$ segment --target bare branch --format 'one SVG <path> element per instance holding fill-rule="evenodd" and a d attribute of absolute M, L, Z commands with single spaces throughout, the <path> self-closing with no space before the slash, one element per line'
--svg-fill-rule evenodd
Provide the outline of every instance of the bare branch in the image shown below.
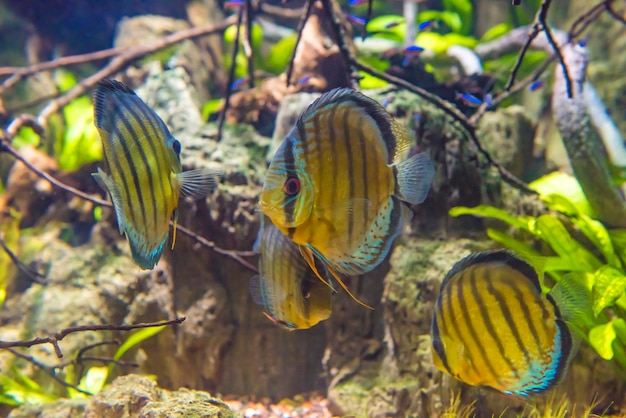
<path fill-rule="evenodd" d="M 289 87 L 291 82 L 291 76 L 292 76 L 297 49 L 299 45 L 301 40 L 304 27 L 311 14 L 313 7 L 315 3 L 315 0 L 306 0 L 304 7 L 304 14 L 301 15 L 301 18 L 296 29 L 297 37 L 294 49 L 286 71 L 286 86 Z"/>
<path fill-rule="evenodd" d="M 557 57 L 562 68 L 563 73 L 566 86 L 566 90 L 569 98 L 573 97 L 572 96 L 572 82 L 569 75 L 567 66 L 564 60 L 563 56 L 561 52 L 560 47 L 555 41 L 553 37 L 550 29 L 546 22 L 546 18 L 550 4 L 551 4 L 551 0 L 543 0 L 537 19 L 543 29 L 549 44 L 552 46 L 553 50 Z"/>
<path fill-rule="evenodd" d="M 29 340 L 7 341 L 0 341 L 0 349 L 9 349 L 13 347 L 29 347 L 48 343 L 53 345 L 57 357 L 62 358 L 63 354 L 58 344 L 62 339 L 71 334 L 79 332 L 108 330 L 109 331 L 127 331 L 137 329 L 146 328 L 179 324 L 186 320 L 185 316 L 171 320 L 156 322 L 127 325 L 104 324 L 100 325 L 86 325 L 66 328 L 48 337 L 40 337 Z"/>
<path fill-rule="evenodd" d="M 9 249 L 4 240 L 3 233 L 0 232 L 0 246 L 8 256 L 16 267 L 27 275 L 32 281 L 42 285 L 46 285 L 46 276 L 38 272 L 33 271 L 20 261 L 18 257 Z"/>

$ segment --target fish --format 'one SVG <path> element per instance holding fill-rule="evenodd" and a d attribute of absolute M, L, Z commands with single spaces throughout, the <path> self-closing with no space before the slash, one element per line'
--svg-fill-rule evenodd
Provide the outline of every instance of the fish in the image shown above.
<path fill-rule="evenodd" d="M 174 221 L 172 250 L 175 244 L 178 200 L 181 194 L 198 199 L 207 195 L 216 186 L 215 178 L 220 175 L 219 170 L 198 169 L 183 172 L 180 158 L 181 144 L 170 132 L 161 118 L 136 95 L 134 91 L 119 81 L 107 79 L 98 82 L 93 94 L 94 122 L 102 142 L 105 165 L 108 173 L 99 168 L 92 176 L 111 198 L 120 232 L 127 236 L 133 260 L 143 269 L 152 269 L 160 259 L 169 235 L 169 219 Z"/>
<path fill-rule="evenodd" d="M 466 105 L 472 107 L 477 107 L 481 105 L 483 101 L 473 95 L 468 93 L 460 93 L 456 92 L 455 97 L 456 99 L 461 101 L 462 102 Z"/>
<path fill-rule="evenodd" d="M 533 83 L 529 85 L 528 90 L 532 92 L 541 89 L 545 84 L 545 80 L 541 79 L 534 81 Z"/>
<path fill-rule="evenodd" d="M 277 325 L 289 330 L 307 329 L 328 318 L 331 314 L 331 296 L 334 290 L 318 280 L 316 276 L 300 253 L 297 245 L 275 227 L 268 218 L 263 217 L 257 240 L 254 249 L 260 253 L 259 266 L 259 275 L 254 276 L 250 281 L 250 292 L 254 301 L 264 307 L 266 316 Z"/>
<path fill-rule="evenodd" d="M 572 287 L 568 290 L 562 279 L 548 294 L 542 294 L 537 271 L 526 261 L 506 249 L 471 254 L 457 263 L 446 275 L 442 283 L 440 293 L 435 303 L 431 329 L 431 350 L 434 363 L 438 369 L 469 385 L 488 387 L 508 395 L 526 396 L 548 390 L 558 384 L 563 379 L 581 339 L 573 327 L 576 300 L 585 300 L 567 295 L 581 294 Z"/>
<path fill-rule="evenodd" d="M 276 150 L 266 173 L 259 203 L 260 210 L 272 220 L 273 224 L 300 246 L 300 251 L 320 280 L 325 281 L 315 267 L 315 259 L 321 260 L 328 271 L 356 302 L 366 306 L 353 296 L 343 282 L 342 277 L 363 274 L 373 269 L 385 259 L 395 238 L 399 235 L 410 218 L 411 212 L 404 202 L 418 205 L 426 199 L 434 174 L 434 169 L 428 153 L 419 153 L 407 159 L 402 158 L 411 147 L 412 138 L 409 131 L 392 118 L 378 102 L 350 88 L 339 88 L 327 92 L 311 104 L 302 114 Z"/>
<path fill-rule="evenodd" d="M 404 51 L 404 55 L 405 55 L 403 59 L 402 66 L 405 67 L 409 64 L 412 57 L 418 55 L 425 50 L 424 49 L 424 48 L 416 45 L 412 45 L 407 47 L 406 47 Z"/>
<path fill-rule="evenodd" d="M 243 0 L 235 0 L 231 1 L 228 1 L 224 2 L 224 9 L 227 10 L 231 10 L 236 9 L 243 6 L 244 4 Z"/>
<path fill-rule="evenodd" d="M 250 78 L 246 76 L 238 79 L 233 82 L 230 87 L 231 90 L 235 90 L 250 80 Z"/>
<path fill-rule="evenodd" d="M 306 74 L 308 75 L 305 75 L 298 80 L 298 84 L 307 84 L 310 79 L 311 79 L 311 75 L 310 74 Z"/>
<path fill-rule="evenodd" d="M 417 29 L 421 31 L 431 29 L 435 27 L 437 23 L 437 21 L 435 20 L 427 20 L 429 21 L 425 21 L 418 24 Z"/>
<path fill-rule="evenodd" d="M 355 7 L 367 4 L 369 3 L 369 0 L 350 0 L 349 3 L 349 7 Z"/>
<path fill-rule="evenodd" d="M 390 29 L 396 27 L 402 23 L 402 21 L 394 21 L 396 22 L 391 22 L 385 25 L 384 28 L 386 29 Z"/>
<path fill-rule="evenodd" d="M 351 14 L 348 14 L 346 17 L 348 21 L 358 26 L 365 26 L 367 22 L 366 21 L 365 19 Z"/>

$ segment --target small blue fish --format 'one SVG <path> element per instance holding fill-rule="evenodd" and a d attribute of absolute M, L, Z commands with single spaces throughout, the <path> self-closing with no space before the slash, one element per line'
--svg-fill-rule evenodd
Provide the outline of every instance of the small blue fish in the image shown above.
<path fill-rule="evenodd" d="M 585 48 L 587 46 L 588 40 L 587 38 L 583 38 L 585 39 L 581 39 L 578 43 L 578 46 L 582 48 Z"/>
<path fill-rule="evenodd" d="M 152 269 L 161 257 L 168 236 L 170 219 L 174 220 L 173 248 L 176 236 L 177 207 L 180 194 L 197 198 L 205 197 L 214 186 L 217 172 L 203 169 L 183 172 L 180 158 L 181 144 L 174 138 L 161 118 L 130 89 L 119 81 L 105 79 L 98 83 L 93 95 L 94 111 L 94 122 L 100 135 L 103 146 L 105 163 L 109 173 L 105 173 L 100 167 L 93 176 L 99 185 L 110 195 L 115 212 L 120 232 L 126 235 L 134 261 L 143 269 Z"/>
<path fill-rule="evenodd" d="M 309 74 L 302 77 L 298 80 L 298 84 L 306 84 L 311 79 L 311 75 Z"/>
<path fill-rule="evenodd" d="M 349 5 L 349 7 L 355 7 L 370 3 L 369 2 L 369 0 L 350 0 Z"/>
<path fill-rule="evenodd" d="M 490 93 L 488 93 L 484 95 L 484 100 L 485 102 L 488 106 L 492 106 L 494 104 L 493 99 L 493 95 Z"/>
<path fill-rule="evenodd" d="M 348 14 L 347 17 L 348 21 L 349 21 L 354 24 L 360 26 L 365 26 L 366 24 L 366 20 L 363 18 L 350 14 Z"/>
<path fill-rule="evenodd" d="M 455 97 L 456 99 L 461 101 L 466 105 L 470 107 L 477 107 L 481 105 L 483 101 L 479 99 L 471 94 L 467 93 L 459 93 L 457 92 Z"/>
<path fill-rule="evenodd" d="M 387 108 L 393 101 L 393 96 L 389 95 L 385 97 L 385 99 L 381 102 L 382 107 Z"/>
<path fill-rule="evenodd" d="M 431 29 L 435 27 L 437 23 L 437 21 L 435 20 L 428 20 L 430 21 L 426 21 L 422 22 L 417 26 L 418 30 L 422 31 Z"/>
<path fill-rule="evenodd" d="M 230 85 L 231 90 L 235 90 L 241 86 L 245 83 L 249 81 L 249 77 L 243 77 L 241 78 L 236 80 Z"/>
<path fill-rule="evenodd" d="M 405 48 L 404 53 L 405 55 L 402 64 L 403 68 L 404 67 L 408 66 L 413 56 L 419 55 L 420 53 L 424 51 L 424 48 L 416 45 L 412 45 Z"/>
<path fill-rule="evenodd" d="M 226 1 L 224 4 L 224 9 L 227 10 L 233 10 L 243 6 L 244 5 L 244 1 L 242 0 L 234 0 L 230 1 Z"/>
<path fill-rule="evenodd" d="M 530 86 L 529 84 L 528 90 L 532 92 L 540 89 L 545 85 L 545 81 L 546 80 L 541 79 L 534 81 Z"/>

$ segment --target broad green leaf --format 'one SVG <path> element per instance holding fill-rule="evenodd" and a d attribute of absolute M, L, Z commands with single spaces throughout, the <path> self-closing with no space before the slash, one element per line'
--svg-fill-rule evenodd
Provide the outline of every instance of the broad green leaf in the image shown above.
<path fill-rule="evenodd" d="M 452 208 L 449 212 L 450 216 L 457 217 L 461 215 L 471 215 L 479 217 L 491 218 L 500 220 L 523 230 L 530 232 L 530 223 L 533 219 L 529 217 L 517 217 L 509 215 L 506 211 L 490 206 L 482 205 L 470 208 L 461 206 Z"/>
<path fill-rule="evenodd" d="M 90 368 L 81 380 L 78 386 L 81 389 L 92 394 L 96 394 L 100 392 L 104 386 L 105 383 L 108 376 L 108 367 L 100 366 L 95 366 Z"/>
<path fill-rule="evenodd" d="M 263 63 L 263 69 L 274 74 L 280 74 L 286 70 L 296 45 L 297 35 L 293 34 L 282 39 L 272 46 L 266 58 Z"/>
<path fill-rule="evenodd" d="M 621 262 L 615 251 L 608 231 L 601 222 L 593 219 L 586 215 L 582 214 L 578 217 L 572 218 L 572 221 L 601 252 L 606 260 L 607 264 L 617 268 L 621 268 Z"/>
<path fill-rule="evenodd" d="M 535 235 L 547 242 L 557 254 L 569 262 L 567 270 L 572 271 L 594 271 L 601 266 L 601 262 L 577 241 L 573 239 L 565 227 L 559 219 L 551 215 L 543 215 L 536 219 L 534 230 Z"/>
<path fill-rule="evenodd" d="M 221 99 L 213 99 L 208 101 L 203 105 L 202 112 L 202 116 L 203 120 L 207 121 L 209 118 L 211 114 L 215 113 L 220 109 L 223 104 L 224 100 L 220 98 Z"/>
<path fill-rule="evenodd" d="M 385 81 L 379 78 L 371 75 L 362 71 L 358 71 L 361 78 L 359 81 L 359 87 L 362 89 L 375 89 L 384 87 L 389 84 Z"/>
<path fill-rule="evenodd" d="M 610 237 L 616 253 L 619 257 L 624 265 L 626 265 L 626 229 L 613 229 L 608 231 Z"/>
<path fill-rule="evenodd" d="M 614 355 L 612 344 L 616 337 L 616 333 L 611 322 L 605 324 L 599 325 L 591 329 L 589 333 L 589 343 L 604 360 L 611 360 Z"/>
<path fill-rule="evenodd" d="M 617 336 L 623 345 L 626 345 L 626 320 L 622 318 L 616 318 L 611 322 L 615 331 Z"/>
<path fill-rule="evenodd" d="M 366 26 L 368 33 L 376 33 L 376 37 L 380 37 L 393 40 L 398 42 L 402 42 L 404 38 L 404 34 L 406 31 L 406 24 L 403 17 L 398 15 L 385 15 L 383 16 L 376 17 L 369 21 Z"/>
<path fill-rule="evenodd" d="M 464 35 L 469 34 L 472 28 L 473 20 L 473 8 L 471 0 L 443 0 L 443 8 L 448 11 L 452 11 L 458 14 L 463 24 L 461 30 L 458 32 Z"/>
<path fill-rule="evenodd" d="M 583 191 L 575 177 L 565 173 L 555 171 L 536 180 L 530 183 L 529 187 L 539 193 L 543 200 L 544 196 L 555 195 L 561 196 L 568 201 L 576 208 L 576 212 L 584 214 L 593 218 L 595 215 Z M 560 210 L 555 207 L 554 210 Z"/>
<path fill-rule="evenodd" d="M 40 140 L 39 136 L 35 133 L 33 129 L 29 127 L 22 127 L 18 132 L 16 136 L 12 139 L 12 145 L 18 150 L 25 146 L 29 145 L 35 147 L 39 146 Z"/>
<path fill-rule="evenodd" d="M 76 170 L 86 163 L 102 160 L 102 147 L 98 133 L 94 123 L 93 109 L 90 97 L 84 96 L 73 101 L 63 109 L 64 114 L 67 124 L 67 129 L 64 136 L 61 151 L 58 157 L 60 168 L 69 171 Z"/>
<path fill-rule="evenodd" d="M 118 360 L 129 350 L 142 342 L 147 339 L 157 334 L 163 330 L 167 326 L 160 326 L 156 327 L 143 328 L 135 332 L 126 339 L 123 344 L 119 347 L 114 355 L 114 360 Z M 108 376 L 111 372 L 114 365 L 112 362 L 108 367 Z"/>
<path fill-rule="evenodd" d="M 447 51 L 449 47 L 457 45 L 466 47 L 473 48 L 477 45 L 478 41 L 474 38 L 454 33 L 449 33 L 444 35 L 434 32 L 427 32 L 423 31 L 418 33 L 415 42 L 415 44 L 425 49 L 433 51 L 436 54 L 443 54 Z"/>
<path fill-rule="evenodd" d="M 570 201 L 566 197 L 559 194 L 549 194 L 545 195 L 541 195 L 541 200 L 551 209 L 562 213 L 566 215 L 571 217 L 580 215 L 579 209 Z"/>
<path fill-rule="evenodd" d="M 611 306 L 623 295 L 626 290 L 626 276 L 623 271 L 607 265 L 597 270 L 594 277 L 593 296 L 592 304 L 593 312 L 596 317 L 607 307 Z"/>
<path fill-rule="evenodd" d="M 487 42 L 493 40 L 502 36 L 509 32 L 513 28 L 507 23 L 502 23 L 492 27 L 486 31 L 480 39 L 480 42 Z"/>
<path fill-rule="evenodd" d="M 55 83 L 61 92 L 66 92 L 73 88 L 77 83 L 77 79 L 73 73 L 62 68 L 58 68 L 60 69 L 55 70 L 53 74 L 53 78 Z"/>

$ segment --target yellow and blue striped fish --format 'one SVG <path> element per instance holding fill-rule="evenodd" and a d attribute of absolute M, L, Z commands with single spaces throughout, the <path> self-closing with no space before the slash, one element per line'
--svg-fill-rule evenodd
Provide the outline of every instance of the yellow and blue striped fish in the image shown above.
<path fill-rule="evenodd" d="M 162 119 L 129 88 L 120 82 L 113 80 L 103 80 L 97 84 L 93 96 L 95 123 L 102 141 L 105 161 L 109 174 L 100 169 L 92 175 L 98 183 L 111 197 L 120 231 L 126 234 L 134 261 L 143 269 L 152 269 L 160 259 L 168 236 L 170 218 L 176 226 L 179 193 L 197 198 L 205 196 L 215 186 L 214 176 L 219 173 L 202 169 L 183 172 L 180 158 L 181 144 L 171 134 Z M 173 249 L 176 230 L 174 225 Z"/>
<path fill-rule="evenodd" d="M 432 322 L 432 354 L 435 365 L 444 372 L 470 385 L 489 387 L 506 394 L 525 396 L 547 390 L 561 381 L 565 375 L 570 362 L 577 350 L 579 339 L 572 331 L 569 318 L 565 318 L 569 309 L 559 298 L 554 289 L 551 293 L 542 294 L 537 273 L 531 265 L 507 251 L 488 251 L 471 255 L 458 262 L 449 272 L 442 283 Z"/>
<path fill-rule="evenodd" d="M 390 116 L 380 104 L 358 92 L 345 88 L 330 91 L 311 104 L 284 139 L 274 155 L 267 172 L 260 201 L 260 208 L 280 230 L 300 246 L 301 251 L 312 269 L 317 272 L 314 259 L 319 258 L 343 287 L 347 290 L 339 275 L 358 275 L 370 271 L 382 262 L 387 255 L 394 239 L 399 235 L 411 213 L 402 201 L 418 204 L 426 198 L 434 173 L 430 157 L 424 152 L 402 160 L 412 144 L 409 132 Z"/>
<path fill-rule="evenodd" d="M 250 291 L 254 301 L 265 307 L 268 318 L 278 325 L 290 330 L 301 329 L 307 329 L 328 318 L 331 313 L 331 297 L 332 289 L 317 279 L 299 252 L 298 246 L 276 228 L 269 219 L 264 219 L 255 246 L 256 251 L 260 252 L 259 267 L 260 275 L 253 277 L 250 282 Z"/>

